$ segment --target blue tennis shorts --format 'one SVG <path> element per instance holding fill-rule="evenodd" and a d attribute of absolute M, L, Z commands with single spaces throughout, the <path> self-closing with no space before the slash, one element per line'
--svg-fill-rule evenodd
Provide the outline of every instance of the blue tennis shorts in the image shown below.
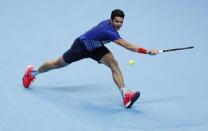
<path fill-rule="evenodd" d="M 85 46 L 83 42 L 83 41 L 78 38 L 74 40 L 74 42 L 70 49 L 67 50 L 63 55 L 64 61 L 69 64 L 76 61 L 86 58 L 90 58 L 98 62 L 98 63 L 102 63 L 100 61 L 103 57 L 106 54 L 110 52 L 108 48 L 104 46 L 97 48 L 91 51 L 88 51 Z"/>

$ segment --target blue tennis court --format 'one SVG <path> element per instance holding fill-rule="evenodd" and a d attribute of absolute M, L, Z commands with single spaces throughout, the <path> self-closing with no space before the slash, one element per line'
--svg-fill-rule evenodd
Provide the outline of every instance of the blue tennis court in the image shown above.
<path fill-rule="evenodd" d="M 3 131 L 67 131 L 71 130 L 76 131 L 162 131 L 203 131 L 208 130 L 208 83 L 207 71 L 208 63 L 207 59 L 208 41 L 208 1 L 204 0 L 159 0 L 155 1 L 149 0 L 126 1 L 114 0 L 107 0 L 103 1 L 99 0 L 28 0 L 0 0 L 0 70 L 1 74 L 0 85 L 0 130 Z M 107 45 L 117 60 L 122 71 L 126 87 L 135 91 L 138 90 L 142 93 L 139 99 L 131 109 L 125 109 L 122 104 L 122 98 L 120 93 L 112 78 L 111 71 L 105 66 L 89 59 L 86 59 L 73 63 L 65 68 L 48 72 L 44 74 L 40 74 L 29 89 L 25 89 L 22 85 L 22 78 L 25 72 L 27 65 L 31 64 L 38 68 L 44 61 L 55 59 L 62 55 L 73 43 L 74 39 L 103 20 L 110 18 L 110 14 L 112 10 L 118 8 L 124 10 L 126 16 L 125 17 L 123 26 L 119 32 L 122 38 L 146 48 L 166 49 L 189 46 L 194 46 L 194 49 L 164 53 L 154 56 L 140 54 L 131 52 L 113 43 Z M 131 66 L 127 63 L 130 59 L 134 59 L 137 63 Z"/>

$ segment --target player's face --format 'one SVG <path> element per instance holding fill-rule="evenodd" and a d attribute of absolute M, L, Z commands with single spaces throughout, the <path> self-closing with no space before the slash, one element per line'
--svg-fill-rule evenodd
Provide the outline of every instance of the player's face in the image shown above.
<path fill-rule="evenodd" d="M 123 20 L 125 20 L 121 17 L 118 16 L 114 17 L 112 20 L 111 18 L 111 23 L 113 26 L 117 31 L 121 28 L 123 24 Z"/>

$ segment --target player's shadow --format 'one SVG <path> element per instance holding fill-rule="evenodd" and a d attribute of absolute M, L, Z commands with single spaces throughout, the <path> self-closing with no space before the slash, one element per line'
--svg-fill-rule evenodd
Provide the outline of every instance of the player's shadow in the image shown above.
<path fill-rule="evenodd" d="M 126 110 L 122 104 L 122 98 L 121 100 L 119 92 L 118 95 L 113 93 L 112 92 L 108 93 L 108 89 L 113 87 L 108 87 L 111 86 L 105 83 L 91 83 L 89 84 L 79 84 L 63 86 L 52 86 L 46 85 L 48 86 L 40 85 L 34 85 L 30 88 L 26 90 L 32 95 L 44 101 L 47 101 L 56 105 L 56 104 L 60 105 L 65 105 L 64 107 L 70 108 L 72 104 L 81 103 L 83 104 L 79 106 L 84 110 L 90 112 L 98 112 L 102 114 L 112 114 L 128 112 L 132 114 L 137 114 L 142 112 L 136 108 L 138 107 L 133 106 L 130 110 Z M 102 93 L 105 92 L 107 93 Z"/>
<path fill-rule="evenodd" d="M 178 96 L 164 96 L 158 97 L 148 98 L 144 98 L 140 100 L 140 104 L 145 104 L 158 103 L 162 102 L 177 101 L 185 100 L 188 98 L 184 96 L 176 95 Z"/>
<path fill-rule="evenodd" d="M 34 86 L 29 89 L 31 90 L 38 91 L 42 91 L 55 92 L 60 93 L 64 92 L 62 93 L 71 92 L 86 92 L 90 91 L 89 92 L 93 90 L 93 91 L 97 90 L 101 90 L 105 88 L 105 87 L 109 85 L 106 84 L 98 83 L 91 83 L 87 84 L 75 84 L 71 85 L 57 86 L 51 85 L 53 86 L 47 85 L 34 85 Z"/>
<path fill-rule="evenodd" d="M 67 104 L 67 101 L 64 100 L 72 99 L 70 100 L 74 99 L 74 101 L 80 101 L 80 99 L 84 99 L 84 97 L 90 97 L 91 94 L 95 94 L 97 92 L 105 90 L 105 89 L 107 85 L 105 84 L 95 83 L 93 84 L 80 84 L 65 86 L 57 86 L 51 85 L 53 86 L 47 85 L 34 85 L 29 88 L 24 91 L 26 91 L 30 94 L 36 97 L 45 101 L 48 101 L 54 103 L 63 103 Z"/>

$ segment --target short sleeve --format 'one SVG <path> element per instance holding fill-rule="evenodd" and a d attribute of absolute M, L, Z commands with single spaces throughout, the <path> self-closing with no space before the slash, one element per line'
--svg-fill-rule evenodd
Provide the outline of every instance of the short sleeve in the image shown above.
<path fill-rule="evenodd" d="M 118 32 L 114 31 L 108 31 L 107 34 L 108 39 L 112 41 L 114 41 L 120 39 L 121 39 L 121 38 Z"/>

